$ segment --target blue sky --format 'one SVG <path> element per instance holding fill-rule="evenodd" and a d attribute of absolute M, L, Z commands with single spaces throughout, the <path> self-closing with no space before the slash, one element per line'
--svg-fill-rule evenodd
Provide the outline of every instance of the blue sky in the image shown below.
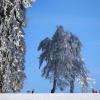
<path fill-rule="evenodd" d="M 100 23 L 100 0 L 37 0 L 33 5 L 33 7 L 27 10 L 26 16 L 27 26 L 24 30 L 26 34 L 25 33 L 26 50 L 25 61 L 26 59 L 25 67 L 26 65 L 25 71 L 27 78 L 25 79 L 24 86 L 22 90 L 22 92 L 27 92 L 25 91 L 35 89 L 36 92 L 40 92 L 41 93 L 46 92 L 50 92 L 52 85 L 49 80 L 45 80 L 45 79 L 41 77 L 41 70 L 38 69 L 39 63 L 38 64 L 38 59 L 40 52 L 37 51 L 38 44 L 39 44 L 41 40 L 42 40 L 46 37 L 51 37 L 54 33 L 56 30 L 56 26 L 59 25 L 63 25 L 65 31 L 70 31 L 77 35 L 80 39 L 83 45 L 82 52 L 87 69 L 91 72 L 90 73 L 89 75 L 96 80 L 96 84 L 94 85 L 95 89 L 100 90 L 100 77 L 99 79 L 100 73 L 100 60 L 99 62 L 100 56 L 100 52 L 99 54 L 100 46 L 100 27 L 99 29 Z M 75 92 L 81 92 L 81 90 L 78 85 L 77 83 L 76 85 Z M 67 90 L 64 92 L 68 92 L 68 88 Z M 59 92 L 59 89 L 56 91 Z"/>

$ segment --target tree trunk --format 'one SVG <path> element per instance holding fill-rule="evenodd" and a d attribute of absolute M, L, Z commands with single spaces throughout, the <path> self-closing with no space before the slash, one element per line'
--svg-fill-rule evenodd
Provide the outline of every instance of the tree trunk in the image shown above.
<path fill-rule="evenodd" d="M 0 79 L 0 93 L 2 93 L 2 84 Z"/>
<path fill-rule="evenodd" d="M 74 91 L 74 80 L 71 80 L 70 83 L 70 93 L 73 93 Z"/>
<path fill-rule="evenodd" d="M 54 79 L 52 91 L 51 89 L 51 93 L 55 93 L 56 87 L 56 81 L 57 83 L 56 79 Z"/>

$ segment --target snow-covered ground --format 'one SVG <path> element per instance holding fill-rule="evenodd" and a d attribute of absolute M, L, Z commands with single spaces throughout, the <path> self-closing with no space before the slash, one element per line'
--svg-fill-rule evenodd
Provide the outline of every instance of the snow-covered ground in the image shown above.
<path fill-rule="evenodd" d="M 74 94 L 75 93 L 71 94 L 66 94 L 62 93 L 58 94 L 59 93 L 52 94 L 48 93 L 50 94 L 45 93 L 47 94 L 43 93 L 42 95 L 42 93 L 38 94 L 33 93 L 35 94 L 0 94 L 0 100 L 100 100 L 100 94 L 96 93 L 96 94 L 89 93 L 91 94 L 82 94 L 80 93 Z"/>

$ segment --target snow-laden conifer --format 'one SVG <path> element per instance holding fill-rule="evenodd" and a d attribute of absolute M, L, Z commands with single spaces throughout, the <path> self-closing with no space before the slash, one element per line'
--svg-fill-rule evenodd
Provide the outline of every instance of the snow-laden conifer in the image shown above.
<path fill-rule="evenodd" d="M 25 77 L 24 70 L 24 60 L 25 48 L 24 37 L 24 33 L 22 27 L 24 27 L 26 25 L 25 20 L 25 8 L 30 7 L 32 3 L 32 1 L 30 0 L 0 0 L 0 93 L 4 93 L 19 92 L 23 86 L 23 82 Z"/>

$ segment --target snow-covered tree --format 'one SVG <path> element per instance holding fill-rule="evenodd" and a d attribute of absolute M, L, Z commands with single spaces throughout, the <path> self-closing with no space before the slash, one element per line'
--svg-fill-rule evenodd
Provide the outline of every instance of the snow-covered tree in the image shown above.
<path fill-rule="evenodd" d="M 64 31 L 62 26 L 59 26 L 56 31 L 52 38 L 50 40 L 48 37 L 41 41 L 39 45 L 38 50 L 42 50 L 41 54 L 39 58 L 40 62 L 40 67 L 44 61 L 45 63 L 45 65 L 42 71 L 42 76 L 46 78 L 46 79 L 50 79 L 53 83 L 53 87 L 51 91 L 51 93 L 54 93 L 56 89 L 57 86 L 58 88 L 59 86 L 60 90 L 64 90 L 67 85 L 70 85 L 70 91 L 71 93 L 74 92 L 74 83 L 75 79 L 79 78 L 82 79 L 86 79 L 87 77 L 87 71 L 85 67 L 85 65 L 82 59 L 81 54 L 81 46 L 82 46 L 80 41 L 78 37 L 74 35 L 70 32 L 66 32 Z"/>
<path fill-rule="evenodd" d="M 23 86 L 23 82 L 25 77 L 24 70 L 24 60 L 25 48 L 24 37 L 24 33 L 22 27 L 24 27 L 26 25 L 25 20 L 25 10 L 26 8 L 31 6 L 32 2 L 31 0 L 0 0 L 0 93 L 7 93 L 16 92 L 20 92 L 20 90 Z"/>

